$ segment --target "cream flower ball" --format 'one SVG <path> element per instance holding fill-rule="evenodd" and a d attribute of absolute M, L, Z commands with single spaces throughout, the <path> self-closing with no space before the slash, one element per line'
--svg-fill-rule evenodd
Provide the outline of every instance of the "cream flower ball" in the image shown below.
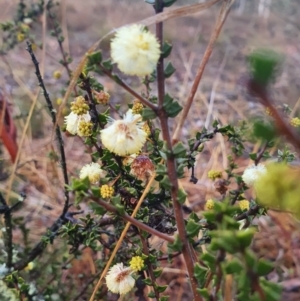
<path fill-rule="evenodd" d="M 134 286 L 135 282 L 135 280 L 132 276 L 133 270 L 129 267 L 127 267 L 123 266 L 123 263 L 119 263 L 111 267 L 106 276 L 106 283 L 109 290 L 114 293 L 118 293 L 121 295 L 125 294 L 131 290 Z"/>
<path fill-rule="evenodd" d="M 89 122 L 91 119 L 91 117 L 89 113 L 84 114 L 82 115 L 78 115 L 72 112 L 67 116 L 65 118 L 66 130 L 70 133 L 74 135 L 76 135 L 77 134 L 79 129 L 79 125 L 81 121 Z"/>
<path fill-rule="evenodd" d="M 87 164 L 84 166 L 82 168 L 80 172 L 79 178 L 82 179 L 88 177 L 91 184 L 97 184 L 102 176 L 104 176 L 104 172 L 101 168 L 99 164 L 97 163 L 91 162 L 93 163 Z"/>
<path fill-rule="evenodd" d="M 146 31 L 143 25 L 134 24 L 129 26 L 123 27 L 118 30 L 111 42 L 111 55 L 113 62 L 117 63 L 119 69 L 126 74 L 131 75 L 143 76 L 151 74 L 155 68 L 160 56 L 160 46 L 155 36 L 150 32 Z"/>
<path fill-rule="evenodd" d="M 133 154 L 141 150 L 146 141 L 147 136 L 146 132 L 142 129 L 142 125 L 140 122 L 142 118 L 141 115 L 137 114 L 133 115 L 132 110 L 128 110 L 123 119 L 124 120 L 112 120 L 111 124 L 105 129 L 101 131 L 101 140 L 103 145 L 110 151 L 120 156 L 124 156 Z"/>
<path fill-rule="evenodd" d="M 252 165 L 245 169 L 244 174 L 243 172 L 242 178 L 246 185 L 250 187 L 254 185 L 257 180 L 258 180 L 260 176 L 264 175 L 267 171 L 266 167 L 262 164 L 261 163 L 257 165 Z"/>

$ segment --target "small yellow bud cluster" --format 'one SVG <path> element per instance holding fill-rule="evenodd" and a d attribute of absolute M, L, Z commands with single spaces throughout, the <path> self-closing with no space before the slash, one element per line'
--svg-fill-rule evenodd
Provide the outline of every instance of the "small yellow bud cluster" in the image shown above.
<path fill-rule="evenodd" d="M 92 135 L 92 133 L 93 123 L 89 121 L 82 120 L 78 125 L 78 135 L 82 137 L 87 137 Z"/>
<path fill-rule="evenodd" d="M 132 108 L 132 113 L 135 114 L 141 114 L 142 111 L 144 107 L 142 103 L 137 100 L 135 100 Z"/>
<path fill-rule="evenodd" d="M 62 78 L 61 77 L 61 72 L 58 70 L 57 70 L 53 72 L 53 78 L 58 79 Z"/>
<path fill-rule="evenodd" d="M 24 270 L 27 271 L 29 271 L 33 269 L 34 267 L 34 263 L 33 262 L 29 262 L 27 266 L 26 266 Z"/>
<path fill-rule="evenodd" d="M 206 210 L 210 210 L 214 208 L 214 200 L 210 199 L 206 201 L 204 208 Z"/>
<path fill-rule="evenodd" d="M 222 178 L 222 173 L 221 171 L 211 170 L 208 172 L 208 177 L 209 179 L 214 180 L 218 178 Z"/>
<path fill-rule="evenodd" d="M 250 206 L 250 202 L 249 201 L 245 199 L 246 200 L 243 200 L 239 201 L 239 205 L 240 209 L 244 211 L 245 210 L 249 210 Z"/>
<path fill-rule="evenodd" d="M 111 198 L 113 196 L 114 192 L 114 188 L 110 186 L 105 184 L 106 185 L 102 185 L 100 189 L 100 193 L 103 198 Z"/>
<path fill-rule="evenodd" d="M 294 127 L 300 127 L 300 119 L 297 117 L 293 118 L 290 119 L 290 124 Z"/>
<path fill-rule="evenodd" d="M 21 32 L 17 33 L 17 41 L 19 42 L 23 42 L 25 38 L 25 34 Z"/>
<path fill-rule="evenodd" d="M 98 91 L 93 90 L 93 94 L 97 103 L 100 104 L 105 105 L 109 102 L 110 96 L 110 94 L 104 91 L 96 92 Z"/>
<path fill-rule="evenodd" d="M 61 104 L 63 100 L 62 98 L 57 98 L 56 100 L 56 104 L 58 105 L 62 105 Z"/>
<path fill-rule="evenodd" d="M 130 268 L 134 271 L 137 272 L 142 270 L 144 266 L 144 259 L 143 261 L 142 257 L 138 256 L 133 256 L 131 260 L 129 264 L 130 264 Z"/>
<path fill-rule="evenodd" d="M 151 132 L 151 130 L 147 122 L 145 122 L 142 128 L 145 133 L 146 131 L 147 136 L 150 136 Z"/>
<path fill-rule="evenodd" d="M 25 33 L 29 31 L 30 27 L 26 24 L 24 24 L 24 23 L 20 25 L 20 28 L 23 33 Z"/>
<path fill-rule="evenodd" d="M 76 97 L 74 102 L 71 103 L 71 110 L 74 114 L 78 115 L 82 115 L 88 113 L 89 109 L 88 103 L 87 105 L 83 96 L 79 96 L 77 97 Z"/>
<path fill-rule="evenodd" d="M 270 108 L 268 107 L 266 107 L 265 110 L 265 114 L 269 116 L 272 116 L 272 113 Z"/>

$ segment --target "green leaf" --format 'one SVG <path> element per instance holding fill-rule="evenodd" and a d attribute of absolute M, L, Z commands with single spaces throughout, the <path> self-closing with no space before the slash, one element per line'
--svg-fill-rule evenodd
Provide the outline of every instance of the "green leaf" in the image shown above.
<path fill-rule="evenodd" d="M 153 5 L 155 4 L 155 0 L 143 0 L 147 3 Z"/>
<path fill-rule="evenodd" d="M 169 7 L 174 4 L 177 0 L 163 0 L 163 6 L 165 7 Z"/>
<path fill-rule="evenodd" d="M 164 285 L 162 286 L 156 285 L 156 288 L 159 293 L 162 293 L 167 289 L 168 285 Z"/>
<path fill-rule="evenodd" d="M 167 170 L 166 166 L 162 164 L 158 164 L 156 168 L 156 174 L 159 175 L 165 175 L 167 174 Z"/>
<path fill-rule="evenodd" d="M 90 183 L 88 177 L 87 177 L 83 179 L 78 180 L 80 179 L 74 179 L 72 182 L 71 186 L 71 190 L 76 191 L 87 191 L 89 189 Z"/>
<path fill-rule="evenodd" d="M 277 283 L 273 283 L 264 279 L 260 279 L 260 283 L 265 293 L 265 300 L 272 301 L 276 301 L 281 300 L 282 287 L 278 284 Z"/>
<path fill-rule="evenodd" d="M 155 119 L 157 116 L 155 112 L 151 109 L 147 107 L 145 108 L 144 108 L 141 115 L 142 115 L 143 120 L 146 120 L 144 121 L 148 120 Z"/>
<path fill-rule="evenodd" d="M 165 110 L 168 116 L 172 118 L 178 115 L 178 114 L 182 109 L 182 108 L 177 101 L 173 101 L 175 100 L 168 94 L 166 94 L 164 98 L 163 107 Z"/>
<path fill-rule="evenodd" d="M 209 292 L 208 292 L 207 288 L 202 288 L 204 289 L 197 289 L 197 290 L 201 296 L 209 300 L 210 298 Z"/>
<path fill-rule="evenodd" d="M 178 197 L 177 199 L 180 204 L 184 204 L 186 200 L 187 195 L 185 191 L 183 189 L 179 189 L 178 192 Z"/>
<path fill-rule="evenodd" d="M 205 284 L 207 272 L 208 272 L 208 269 L 202 266 L 201 267 L 199 263 L 196 263 L 194 267 L 194 275 L 198 282 L 200 287 L 201 287 Z"/>
<path fill-rule="evenodd" d="M 264 121 L 258 120 L 254 122 L 253 127 L 253 133 L 256 138 L 259 138 L 265 141 L 269 141 L 274 139 L 277 135 L 275 128 L 271 124 L 263 122 Z"/>
<path fill-rule="evenodd" d="M 273 81 L 282 61 L 283 57 L 270 49 L 258 49 L 253 52 L 248 58 L 250 65 L 251 70 L 250 71 L 253 79 L 258 83 L 263 86 L 267 86 L 271 81 Z"/>
<path fill-rule="evenodd" d="M 255 270 L 255 268 L 257 264 L 257 260 L 256 256 L 252 251 L 247 249 L 244 254 L 244 256 L 247 266 L 248 267 Z"/>
<path fill-rule="evenodd" d="M 236 258 L 231 259 L 231 261 L 223 263 L 223 268 L 226 274 L 239 274 L 244 268 L 241 262 Z"/>
<path fill-rule="evenodd" d="M 101 51 L 98 51 L 94 52 L 92 54 L 88 55 L 88 64 L 91 65 L 96 65 L 100 63 L 101 63 L 102 59 L 102 55 Z"/>
<path fill-rule="evenodd" d="M 172 108 L 170 108 L 167 112 L 168 117 L 173 118 L 177 116 L 180 112 L 182 109 L 182 108 L 176 100 L 174 103 L 173 101 Z"/>
<path fill-rule="evenodd" d="M 178 142 L 173 146 L 172 151 L 174 155 L 176 158 L 180 158 L 185 157 L 186 151 L 185 147 L 181 141 Z"/>
<path fill-rule="evenodd" d="M 161 268 L 159 268 L 153 271 L 154 275 L 155 279 L 156 278 L 160 277 L 161 273 L 162 275 L 163 269 Z"/>
<path fill-rule="evenodd" d="M 254 161 L 256 160 L 257 156 L 257 154 L 256 153 L 253 153 L 249 154 L 250 159 Z"/>
<path fill-rule="evenodd" d="M 96 215 L 100 215 L 101 216 L 105 214 L 106 212 L 106 211 L 103 207 L 98 204 L 94 202 L 91 202 L 93 203 L 89 203 L 91 204 L 89 205 L 92 210 L 93 210 Z"/>
<path fill-rule="evenodd" d="M 162 49 L 162 56 L 163 58 L 167 58 L 170 54 L 172 50 L 172 45 L 167 42 L 164 42 Z"/>
<path fill-rule="evenodd" d="M 251 243 L 254 235 L 256 231 L 256 230 L 252 228 L 252 229 L 241 230 L 237 232 L 236 237 L 241 247 L 242 248 L 244 249 L 248 247 Z"/>
<path fill-rule="evenodd" d="M 177 234 L 175 237 L 175 241 L 171 244 L 170 242 L 168 245 L 169 250 L 175 252 L 181 252 L 182 250 L 182 246 L 183 246 L 182 242 Z"/>
<path fill-rule="evenodd" d="M 168 176 L 169 175 L 165 175 L 161 181 L 159 182 L 161 187 L 167 190 L 170 190 L 172 186 L 172 185 Z"/>
<path fill-rule="evenodd" d="M 256 268 L 256 272 L 259 276 L 263 276 L 267 275 L 274 269 L 274 265 L 270 262 L 266 260 L 262 259 L 260 259 L 258 263 Z"/>
<path fill-rule="evenodd" d="M 198 236 L 200 229 L 202 228 L 201 225 L 197 224 L 194 220 L 189 219 L 187 224 L 186 227 L 187 236 L 190 238 L 192 238 L 196 236 Z"/>
<path fill-rule="evenodd" d="M 150 291 L 150 293 L 148 295 L 149 298 L 153 298 L 154 299 L 155 297 L 155 293 L 152 291 Z"/>
<path fill-rule="evenodd" d="M 111 60 L 105 60 L 107 61 L 103 61 L 102 64 L 105 69 L 109 71 L 112 71 L 113 67 Z"/>
<path fill-rule="evenodd" d="M 172 75 L 176 70 L 170 61 L 165 68 L 164 71 L 165 78 L 168 78 L 172 76 Z"/>
<path fill-rule="evenodd" d="M 144 283 L 149 286 L 152 286 L 152 282 L 150 278 L 147 278 L 143 280 Z"/>
<path fill-rule="evenodd" d="M 101 197 L 100 190 L 98 186 L 92 186 L 91 189 L 93 196 L 100 198 Z"/>
<path fill-rule="evenodd" d="M 159 301 L 168 301 L 169 297 L 170 296 L 163 296 L 159 298 Z"/>
<path fill-rule="evenodd" d="M 216 259 L 212 254 L 208 253 L 205 253 L 201 255 L 201 259 L 205 262 L 212 271 L 214 271 L 216 263 Z"/>

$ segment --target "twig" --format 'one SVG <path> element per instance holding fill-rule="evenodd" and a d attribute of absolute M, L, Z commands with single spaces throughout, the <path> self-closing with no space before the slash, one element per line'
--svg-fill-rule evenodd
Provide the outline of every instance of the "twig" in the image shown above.
<path fill-rule="evenodd" d="M 163 102 L 165 94 L 165 85 L 164 64 L 164 59 L 162 55 L 161 55 L 158 62 L 156 70 L 157 70 L 157 79 L 158 99 L 158 110 L 162 109 L 163 105 Z M 163 43 L 163 22 L 158 22 L 160 23 L 156 23 L 156 36 L 160 44 L 160 48 L 162 51 Z M 161 13 L 163 10 L 163 1 L 161 0 L 156 0 L 154 6 L 156 14 Z"/>
<path fill-rule="evenodd" d="M 276 123 L 278 131 L 283 135 L 299 150 L 300 150 L 300 141 L 299 137 L 296 133 L 292 128 L 293 127 L 289 126 L 276 109 L 273 104 L 274 103 L 269 96 L 265 87 L 262 86 L 253 80 L 249 80 L 247 84 L 247 87 L 250 92 L 260 98 L 261 101 L 263 105 L 269 108 L 271 115 L 274 119 Z"/>
<path fill-rule="evenodd" d="M 53 24 L 53 28 L 54 28 L 53 32 L 55 37 L 56 37 L 62 57 L 63 58 L 61 63 L 66 69 L 69 76 L 70 79 L 72 75 L 72 72 L 69 67 L 69 63 L 68 61 L 67 54 L 64 50 L 63 45 L 64 38 L 60 35 L 61 31 L 61 30 L 56 19 L 56 17 L 51 11 L 53 0 L 49 0 L 46 6 L 47 12 L 48 10 L 48 15 Z M 76 87 L 73 88 L 76 89 Z"/>
<path fill-rule="evenodd" d="M 182 243 L 182 251 L 191 283 L 191 287 L 193 292 L 193 296 L 195 301 L 202 301 L 202 297 L 200 295 L 197 290 L 197 281 L 194 275 L 194 264 L 193 260 L 191 247 L 186 234 L 184 217 L 182 207 L 177 198 L 178 196 L 178 180 L 176 170 L 176 162 L 174 156 L 168 156 L 167 161 L 167 170 L 170 181 L 172 185 L 171 194 L 175 216 L 177 226 L 179 234 L 179 237 Z M 163 64 L 163 57 L 161 57 L 158 64 L 157 69 L 157 78 L 158 100 L 158 108 L 157 114 L 161 124 L 163 139 L 166 142 L 168 150 L 172 153 L 172 144 L 169 130 L 168 121 L 168 117 L 166 112 L 163 108 L 163 104 L 165 91 L 165 82 Z M 156 33 L 162 48 L 162 42 L 163 35 L 162 30 L 163 28 L 161 23 L 156 24 Z M 162 11 L 162 0 L 157 0 L 155 4 L 156 8 L 156 12 Z"/>
<path fill-rule="evenodd" d="M 263 146 L 261 150 L 258 154 L 255 160 L 254 161 L 255 165 L 258 165 L 263 156 L 265 151 L 266 151 L 267 148 L 269 143 L 267 141 Z"/>
<path fill-rule="evenodd" d="M 99 66 L 102 72 L 112 79 L 119 85 L 132 95 L 139 100 L 146 106 L 150 108 L 155 112 L 157 111 L 158 107 L 154 104 L 139 94 L 135 91 L 129 86 L 119 78 L 117 78 L 108 70 L 103 66 L 101 64 L 97 65 Z"/>
<path fill-rule="evenodd" d="M 63 174 L 65 184 L 64 191 L 65 197 L 65 201 L 63 210 L 62 215 L 66 214 L 69 208 L 69 194 L 68 189 L 66 186 L 69 184 L 67 170 L 66 160 L 64 148 L 63 141 L 60 129 L 58 125 L 56 125 L 56 118 L 56 112 L 53 106 L 48 93 L 44 84 L 39 68 L 39 63 L 36 58 L 32 50 L 32 48 L 31 43 L 27 41 L 27 47 L 26 49 L 29 53 L 35 67 L 35 72 L 38 79 L 39 85 L 41 88 L 47 104 L 49 111 L 50 112 L 53 124 L 57 126 L 55 127 L 55 131 L 58 142 L 58 146 L 60 151 L 61 157 L 61 163 Z"/>
<path fill-rule="evenodd" d="M 129 215 L 128 214 L 118 215 L 119 213 L 116 207 L 100 199 L 93 197 L 90 198 L 110 212 L 117 214 L 119 217 L 130 223 L 140 229 L 146 231 L 146 232 L 161 238 L 168 242 L 172 243 L 174 242 L 174 238 L 158 231 L 137 220 L 133 218 Z"/>
<path fill-rule="evenodd" d="M 157 290 L 155 278 L 152 265 L 151 262 L 147 261 L 146 262 L 147 266 L 149 275 L 151 280 L 152 285 L 154 292 L 156 300 L 159 301 L 159 291 Z M 149 247 L 146 239 L 144 238 L 142 233 L 140 231 L 140 238 L 142 243 L 143 249 L 143 253 L 147 256 L 149 257 L 150 253 L 149 252 Z"/>
<path fill-rule="evenodd" d="M 17 203 L 10 207 L 9 207 L 2 194 L 0 192 L 0 202 L 2 205 L 0 208 L 0 213 L 4 213 L 5 229 L 5 244 L 6 248 L 7 258 L 6 264 L 7 268 L 11 268 L 12 266 L 13 251 L 12 238 L 13 240 L 12 225 L 11 212 L 24 200 L 26 196 L 22 196 L 22 201 L 18 201 Z"/>
<path fill-rule="evenodd" d="M 176 128 L 172 139 L 172 143 L 175 144 L 180 138 L 181 133 L 183 126 L 188 114 L 194 99 L 197 90 L 204 71 L 207 63 L 213 50 L 214 45 L 219 35 L 229 12 L 231 6 L 234 0 L 223 0 L 223 4 L 216 22 L 215 27 L 210 40 L 207 47 L 202 60 L 199 67 L 193 83 L 187 100 L 184 106 L 180 119 Z"/>

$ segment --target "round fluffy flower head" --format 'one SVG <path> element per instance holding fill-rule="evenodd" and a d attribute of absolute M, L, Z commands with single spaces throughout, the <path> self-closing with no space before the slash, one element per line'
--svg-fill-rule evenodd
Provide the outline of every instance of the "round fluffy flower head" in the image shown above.
<path fill-rule="evenodd" d="M 214 200 L 210 199 L 206 201 L 204 208 L 206 210 L 212 210 L 214 207 Z"/>
<path fill-rule="evenodd" d="M 141 115 L 133 115 L 132 110 L 128 110 L 123 119 L 124 120 L 113 120 L 109 126 L 105 129 L 101 131 L 101 140 L 104 146 L 110 151 L 120 156 L 124 156 L 136 153 L 142 148 L 146 141 L 147 134 L 142 130 L 142 126 L 140 122 L 141 118 Z"/>
<path fill-rule="evenodd" d="M 245 210 L 249 210 L 250 206 L 250 202 L 249 201 L 245 199 L 246 200 L 243 200 L 239 201 L 239 205 L 240 209 L 244 211 Z"/>
<path fill-rule="evenodd" d="M 272 209 L 290 212 L 298 219 L 300 219 L 300 203 L 299 205 L 300 187 L 299 182 L 300 176 L 300 172 L 299 168 L 292 168 L 282 163 L 270 163 L 267 168 L 267 173 L 261 176 L 259 180 L 255 185 L 255 190 L 257 198 L 257 202 L 261 205 Z"/>
<path fill-rule="evenodd" d="M 65 116 L 65 118 L 66 130 L 70 133 L 74 135 L 75 135 L 78 133 L 79 129 L 79 125 L 81 121 L 89 122 L 91 119 L 91 117 L 89 113 L 84 114 L 82 115 L 78 115 L 72 112 L 67 116 Z"/>
<path fill-rule="evenodd" d="M 127 267 L 123 266 L 123 263 L 119 263 L 111 267 L 106 276 L 106 283 L 109 290 L 114 293 L 118 293 L 121 295 L 125 294 L 131 290 L 134 286 L 135 282 L 135 280 L 132 276 L 133 270 L 129 267 Z"/>
<path fill-rule="evenodd" d="M 79 96 L 77 97 L 76 97 L 74 102 L 71 103 L 71 111 L 75 114 L 79 115 L 83 115 L 87 113 L 88 113 L 89 109 L 89 105 L 85 102 L 85 100 L 83 96 Z"/>
<path fill-rule="evenodd" d="M 222 178 L 222 173 L 221 171 L 211 170 L 208 172 L 208 177 L 209 179 L 214 180 L 218 178 Z"/>
<path fill-rule="evenodd" d="M 131 75 L 145 76 L 151 74 L 155 68 L 160 56 L 160 46 L 155 36 L 150 32 L 146 31 L 143 25 L 134 24 L 129 26 L 123 27 L 118 30 L 114 38 L 111 42 L 111 56 L 114 62 L 117 63 L 119 69 L 126 74 Z"/>
<path fill-rule="evenodd" d="M 143 261 L 142 257 L 138 256 L 134 256 L 134 258 L 133 256 L 130 262 L 130 267 L 133 271 L 137 272 L 142 270 L 144 266 L 144 259 Z"/>
<path fill-rule="evenodd" d="M 244 174 L 243 172 L 242 178 L 246 185 L 249 186 L 253 186 L 260 176 L 264 175 L 266 172 L 267 171 L 265 166 L 261 163 L 257 165 L 252 165 L 245 169 Z"/>
<path fill-rule="evenodd" d="M 93 163 L 87 164 L 81 168 L 80 175 L 79 174 L 80 179 L 83 179 L 87 177 L 89 178 L 90 183 L 94 184 L 98 183 L 101 177 L 102 175 L 103 177 L 103 170 L 101 169 L 99 164 L 97 163 L 91 162 Z"/>
<path fill-rule="evenodd" d="M 290 124 L 294 127 L 300 127 L 300 119 L 297 117 L 293 118 L 290 119 Z"/>

